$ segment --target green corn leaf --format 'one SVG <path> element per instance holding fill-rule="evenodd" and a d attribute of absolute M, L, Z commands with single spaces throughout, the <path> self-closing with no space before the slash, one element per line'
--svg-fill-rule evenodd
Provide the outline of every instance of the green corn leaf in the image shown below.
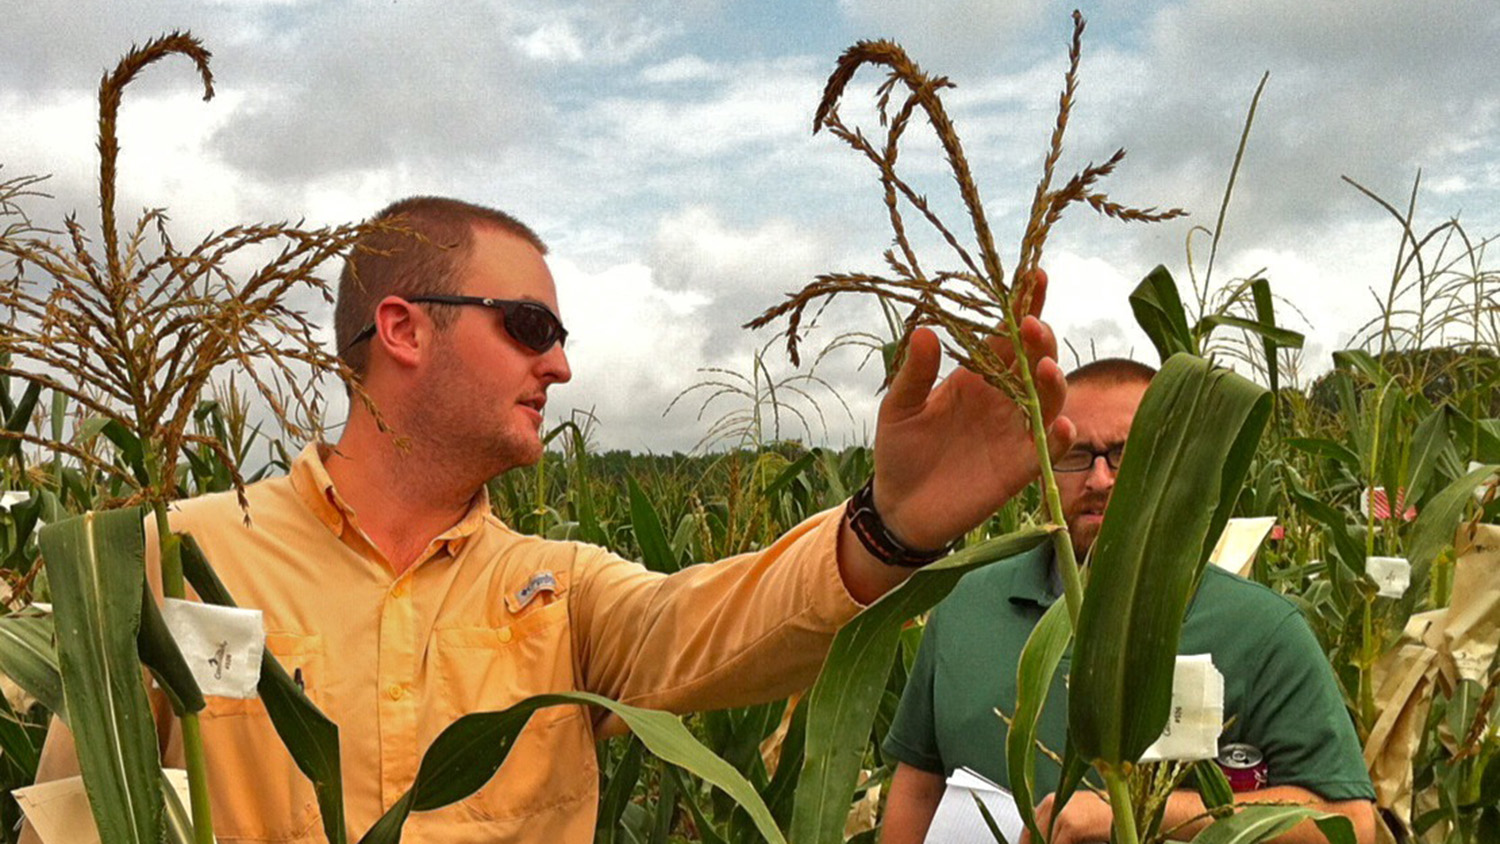
<path fill-rule="evenodd" d="M 1330 844 L 1357 844 L 1351 820 L 1341 815 L 1320 812 L 1301 806 L 1246 806 L 1231 816 L 1208 825 L 1192 839 L 1193 844 L 1252 844 L 1270 839 L 1287 831 L 1306 820 L 1313 820 Z"/>
<path fill-rule="evenodd" d="M 697 547 L 700 523 L 698 514 L 689 512 L 684 514 L 679 521 L 671 542 L 671 551 L 674 558 L 679 560 L 686 556 L 700 559 L 706 556 Z"/>
<path fill-rule="evenodd" d="M 1487 463 L 1500 462 L 1500 440 L 1486 423 L 1494 420 L 1481 419 L 1477 421 L 1459 409 L 1450 406 L 1451 417 L 1450 421 L 1454 435 L 1453 439 L 1458 444 L 1461 455 L 1469 459 Z"/>
<path fill-rule="evenodd" d="M 1129 303 L 1138 323 L 1155 347 L 1162 362 L 1179 352 L 1197 353 L 1198 349 L 1187 323 L 1186 313 L 1178 292 L 1175 280 L 1164 266 L 1157 265 L 1130 294 Z"/>
<path fill-rule="evenodd" d="M 1351 472 L 1361 472 L 1361 463 L 1359 455 L 1341 443 L 1331 439 L 1319 437 L 1288 437 L 1285 441 L 1288 445 L 1310 454 L 1332 459 L 1348 467 Z"/>
<path fill-rule="evenodd" d="M 1238 496 L 1271 407 L 1267 390 L 1227 370 L 1214 368 L 1202 359 L 1180 354 L 1168 360 L 1149 387 L 1136 414 L 1103 525 L 1094 546 L 1090 576 L 1078 623 L 1069 694 L 1069 731 L 1083 756 L 1113 766 L 1136 760 L 1161 733 L 1168 717 L 1177 644 L 1183 616 L 1205 562 Z"/>
<path fill-rule="evenodd" d="M 805 758 L 806 723 L 808 708 L 802 700 L 794 711 L 781 749 L 776 769 L 769 784 L 761 792 L 773 815 L 779 828 L 785 828 L 791 816 L 797 785 Z"/>
<path fill-rule="evenodd" d="M 1334 352 L 1332 356 L 1335 366 L 1341 369 L 1358 373 L 1371 384 L 1378 386 L 1383 385 L 1391 379 L 1390 375 L 1376 358 L 1368 352 L 1357 349 L 1347 349 Z"/>
<path fill-rule="evenodd" d="M 69 720 L 63 692 L 63 687 L 54 640 L 54 621 L 51 615 L 23 611 L 23 613 L 0 618 L 0 673 L 8 677 L 65 723 Z"/>
<path fill-rule="evenodd" d="M 38 400 L 42 384 L 35 382 L 31 382 L 19 400 L 4 419 L 4 429 L 15 434 L 24 433 L 30 425 L 31 418 Z M 0 438 L 0 462 L 20 452 L 21 440 L 10 438 Z"/>
<path fill-rule="evenodd" d="M 939 603 L 968 571 L 1035 548 L 1051 534 L 1045 530 L 1033 527 L 962 550 L 925 568 L 858 615 L 837 634 L 823 669 L 807 699 L 806 757 L 797 788 L 790 837 L 795 842 L 823 842 L 840 840 L 863 758 L 864 747 L 899 643 L 901 623 Z"/>
<path fill-rule="evenodd" d="M 343 844 L 347 841 L 337 726 L 318 709 L 270 652 L 265 651 L 257 690 L 274 728 L 298 767 L 313 784 L 322 819 L 325 834 L 330 844 Z M 184 577 L 204 602 L 224 606 L 236 606 L 232 597 L 212 569 L 200 547 L 190 535 L 181 535 L 181 549 Z"/>
<path fill-rule="evenodd" d="M 994 840 L 998 844 L 1010 844 L 990 811 L 978 794 L 970 794 L 982 818 Z M 1033 831 L 1033 836 L 1039 834 Z M 1044 839 L 1035 838 L 1039 841 Z"/>
<path fill-rule="evenodd" d="M 16 712 L 5 695 L 0 694 L 0 757 L 19 768 L 23 782 L 30 783 L 35 780 L 40 751 L 40 747 L 30 727 L 20 714 Z"/>
<path fill-rule="evenodd" d="M 764 498 L 769 499 L 792 482 L 797 477 L 813 466 L 818 457 L 818 451 L 808 451 L 783 469 L 760 493 Z"/>
<path fill-rule="evenodd" d="M 1435 495 L 1420 512 L 1414 524 L 1406 552 L 1408 561 L 1412 567 L 1413 582 L 1417 582 L 1425 576 L 1432 563 L 1444 549 L 1452 544 L 1460 521 L 1473 500 L 1473 490 L 1499 469 L 1500 465 L 1481 466 L 1450 483 Z"/>
<path fill-rule="evenodd" d="M 47 506 L 46 497 L 52 495 L 47 490 L 32 492 L 30 500 L 11 506 L 9 514 L 13 527 L 14 543 L 11 548 L 11 553 L 4 563 L 5 567 L 20 571 L 26 570 L 30 565 L 27 555 L 27 545 L 32 534 L 42 517 L 42 512 Z"/>
<path fill-rule="evenodd" d="M 1347 516 L 1340 510 L 1322 501 L 1304 487 L 1299 478 L 1289 477 L 1287 485 L 1288 498 L 1304 513 L 1323 525 L 1333 542 L 1335 560 L 1330 566 L 1331 578 L 1336 579 L 1344 572 L 1358 572 L 1363 570 L 1355 567 L 1364 560 L 1364 553 L 1351 528 Z"/>
<path fill-rule="evenodd" d="M 691 787 L 691 781 L 685 781 L 686 775 L 674 768 L 669 767 L 666 772 L 677 784 L 677 790 L 682 792 L 683 796 L 701 840 L 701 844 L 728 844 L 724 838 L 718 834 L 711 821 L 705 816 Z"/>
<path fill-rule="evenodd" d="M 673 825 L 677 801 L 677 778 L 665 771 L 659 779 L 659 787 L 651 833 L 646 844 L 667 844 Z"/>
<path fill-rule="evenodd" d="M 1490 805 L 1481 810 L 1476 826 L 1474 841 L 1492 843 L 1500 840 L 1500 808 L 1495 805 Z"/>
<path fill-rule="evenodd" d="M 1072 628 L 1065 601 L 1058 600 L 1044 614 L 1023 646 L 1017 668 L 1017 692 L 1016 709 L 1009 727 L 1006 750 L 1009 779 L 1019 812 L 1034 841 L 1044 840 L 1036 821 L 1034 807 L 1037 801 L 1034 790 L 1037 725 L 1059 664 L 1071 640 Z"/>
<path fill-rule="evenodd" d="M 137 641 L 138 654 L 141 662 L 150 670 L 165 693 L 177 715 L 201 711 L 205 705 L 204 699 L 193 675 L 167 625 L 161 611 L 147 586 L 143 582 L 141 620 Z"/>
<path fill-rule="evenodd" d="M 1257 317 L 1260 323 L 1275 326 L 1274 302 L 1268 279 L 1257 277 L 1251 281 L 1252 296 Z M 1274 397 L 1278 396 L 1280 388 L 1278 353 L 1280 345 L 1275 338 L 1263 335 L 1262 340 L 1265 357 L 1268 385 Z M 1300 333 L 1293 332 L 1297 337 L 1295 348 L 1301 348 L 1304 338 Z"/>
<path fill-rule="evenodd" d="M 85 514 L 45 527 L 39 536 L 56 612 L 57 647 L 64 692 L 85 785 L 102 841 L 156 844 L 163 834 L 163 803 L 157 783 L 160 766 L 154 722 L 140 672 L 137 649 L 144 571 L 144 534 L 141 511 L 135 508 Z"/>
<path fill-rule="evenodd" d="M 1064 749 L 1058 786 L 1054 797 L 1053 808 L 1054 816 L 1062 811 L 1083 782 L 1084 778 L 1091 770 L 1088 762 L 1078 750 L 1075 742 L 1068 737 Z"/>
<path fill-rule="evenodd" d="M 1440 456 L 1451 446 L 1448 420 L 1450 412 L 1446 405 L 1439 405 L 1420 422 L 1412 436 L 1411 444 L 1410 465 L 1405 484 L 1407 491 L 1406 501 L 1413 503 L 1420 501 L 1430 478 L 1438 465 Z"/>
<path fill-rule="evenodd" d="M 620 717 L 650 752 L 667 762 L 688 770 L 726 792 L 750 814 L 760 835 L 771 844 L 786 844 L 782 835 L 755 789 L 733 767 L 699 743 L 676 715 L 632 707 L 583 691 L 536 695 L 502 711 L 465 714 L 438 735 L 426 751 L 411 789 L 360 839 L 360 844 L 394 844 L 400 840 L 402 826 L 411 812 L 433 810 L 463 799 L 487 783 L 500 769 L 516 739 L 534 711 L 551 706 L 584 704 L 606 709 Z"/>
<path fill-rule="evenodd" d="M 601 796 L 597 819 L 595 844 L 615 844 L 623 813 L 640 776 L 642 764 L 643 744 L 633 736 L 628 739 L 627 749 L 610 774 L 607 786 Z"/>
<path fill-rule="evenodd" d="M 1478 805 L 1492 806 L 1500 806 L 1500 755 L 1492 755 L 1488 759 L 1480 778 L 1479 796 Z"/>
<path fill-rule="evenodd" d="M 1209 811 L 1234 805 L 1233 789 L 1222 769 L 1215 759 L 1194 761 L 1192 769 L 1197 789 L 1205 806 Z"/>
<path fill-rule="evenodd" d="M 1379 421 L 1379 441 L 1375 443 L 1370 456 L 1373 463 L 1369 477 L 1374 478 L 1376 483 L 1388 492 L 1392 520 L 1399 519 L 1401 514 L 1397 506 L 1401 476 L 1403 437 L 1400 430 L 1404 425 L 1407 402 L 1406 397 L 1394 380 L 1380 389 L 1377 409 Z"/>
<path fill-rule="evenodd" d="M 1213 327 L 1224 326 L 1239 329 L 1256 334 L 1272 345 L 1273 351 L 1275 346 L 1284 346 L 1292 348 L 1302 348 L 1305 338 L 1301 333 L 1263 322 L 1224 314 L 1211 314 L 1200 320 L 1198 327 L 1200 336 L 1206 336 Z"/>
<path fill-rule="evenodd" d="M 67 409 L 69 398 L 66 394 L 53 389 L 51 400 L 51 409 L 49 417 L 51 435 L 54 440 L 61 442 L 64 438 L 66 421 L 68 417 Z M 60 461 L 62 456 L 60 452 L 54 455 L 55 461 Z"/>
<path fill-rule="evenodd" d="M 85 443 L 101 433 L 118 448 L 127 465 L 142 484 L 150 484 L 150 478 L 145 467 L 144 446 L 139 438 L 118 420 L 105 417 L 93 416 L 80 423 L 74 437 L 75 442 Z"/>
<path fill-rule="evenodd" d="M 626 476 L 632 526 L 637 542 L 640 546 L 645 566 L 652 571 L 671 573 L 681 567 L 667 540 L 659 515 L 634 478 Z"/>
<path fill-rule="evenodd" d="M 576 423 L 568 422 L 563 424 L 569 433 L 574 477 L 569 489 L 569 495 L 572 499 L 575 519 L 577 523 L 577 539 L 597 545 L 606 545 L 607 541 L 588 475 L 588 446 L 586 434 Z"/>

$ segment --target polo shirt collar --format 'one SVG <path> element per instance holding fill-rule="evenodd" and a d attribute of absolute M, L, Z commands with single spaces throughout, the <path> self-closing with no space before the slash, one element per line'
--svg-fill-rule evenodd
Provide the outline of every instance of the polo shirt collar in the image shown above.
<path fill-rule="evenodd" d="M 1015 568 L 1008 596 L 1012 603 L 1027 604 L 1044 608 L 1049 607 L 1060 597 L 1054 588 L 1052 574 L 1053 562 L 1052 541 L 1044 541 L 1035 548 L 1021 555 Z"/>
<path fill-rule="evenodd" d="M 342 538 L 358 525 L 356 513 L 339 494 L 324 464 L 324 457 L 333 450 L 330 445 L 314 442 L 305 446 L 292 463 L 290 474 L 294 489 L 307 507 L 334 535 Z M 475 496 L 464 518 L 434 539 L 434 543 L 443 543 L 451 555 L 457 555 L 468 540 L 480 527 L 490 510 L 490 502 L 487 489 L 482 487 Z"/>

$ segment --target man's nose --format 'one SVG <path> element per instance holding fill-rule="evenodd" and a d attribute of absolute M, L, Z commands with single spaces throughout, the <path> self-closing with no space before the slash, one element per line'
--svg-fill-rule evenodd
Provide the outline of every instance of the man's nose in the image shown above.
<path fill-rule="evenodd" d="M 1110 468 L 1105 455 L 1100 454 L 1094 456 L 1085 478 L 1085 485 L 1091 489 L 1110 489 L 1114 484 L 1117 470 Z"/>
<path fill-rule="evenodd" d="M 538 376 L 547 383 L 565 383 L 571 379 L 571 369 L 562 343 L 557 343 L 540 356 L 539 364 L 541 371 Z"/>

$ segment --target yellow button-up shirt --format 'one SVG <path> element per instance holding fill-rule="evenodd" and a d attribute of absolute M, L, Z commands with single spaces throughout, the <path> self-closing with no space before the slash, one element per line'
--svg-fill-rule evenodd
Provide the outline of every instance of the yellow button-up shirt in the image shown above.
<path fill-rule="evenodd" d="M 249 487 L 249 526 L 233 494 L 204 496 L 174 506 L 173 529 L 194 535 L 239 606 L 263 609 L 269 649 L 302 681 L 310 698 L 339 726 L 345 798 L 351 841 L 361 835 L 412 784 L 423 752 L 440 731 L 465 713 L 499 710 L 537 693 L 583 689 L 639 706 L 681 711 L 742 705 L 783 696 L 811 683 L 836 629 L 859 610 L 836 570 L 837 510 L 811 518 L 765 550 L 663 576 L 594 546 L 519 535 L 491 514 L 483 494 L 460 523 L 434 539 L 414 564 L 398 576 L 334 488 L 314 445 L 295 460 L 289 475 Z M 598 795 L 594 710 L 556 706 L 534 714 L 503 767 L 488 785 L 459 804 L 410 817 L 403 840 L 412 844 L 529 841 L 582 844 L 592 841 Z M 211 698 L 201 717 L 219 842 L 318 842 L 324 840 L 313 789 L 282 746 L 260 701 Z M 170 725 L 163 742 L 165 763 L 181 765 L 180 739 Z M 56 759 L 44 759 L 43 774 L 58 772 Z"/>

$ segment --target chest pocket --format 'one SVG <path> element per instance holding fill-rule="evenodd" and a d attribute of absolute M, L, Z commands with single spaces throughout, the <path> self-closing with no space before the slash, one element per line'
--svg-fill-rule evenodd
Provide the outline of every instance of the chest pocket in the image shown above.
<path fill-rule="evenodd" d="M 320 817 L 312 784 L 296 766 L 270 721 L 263 702 L 259 698 L 241 699 L 209 697 L 201 717 L 210 783 L 214 783 L 214 824 L 219 841 L 294 842 L 321 840 Z M 324 679 L 323 640 L 317 635 L 270 633 L 265 644 L 290 675 L 302 678 L 308 697 L 321 706 L 321 689 Z"/>
<path fill-rule="evenodd" d="M 536 694 L 574 690 L 571 646 L 566 597 L 546 595 L 511 615 L 499 627 L 455 627 L 435 630 L 438 686 L 433 705 L 441 714 L 437 724 L 439 730 L 465 714 L 502 710 Z M 584 706 L 554 706 L 534 712 L 500 770 L 484 787 L 456 805 L 439 811 L 452 820 L 500 821 L 523 818 L 567 803 L 592 803 L 597 789 L 597 771 L 591 725 Z"/>

